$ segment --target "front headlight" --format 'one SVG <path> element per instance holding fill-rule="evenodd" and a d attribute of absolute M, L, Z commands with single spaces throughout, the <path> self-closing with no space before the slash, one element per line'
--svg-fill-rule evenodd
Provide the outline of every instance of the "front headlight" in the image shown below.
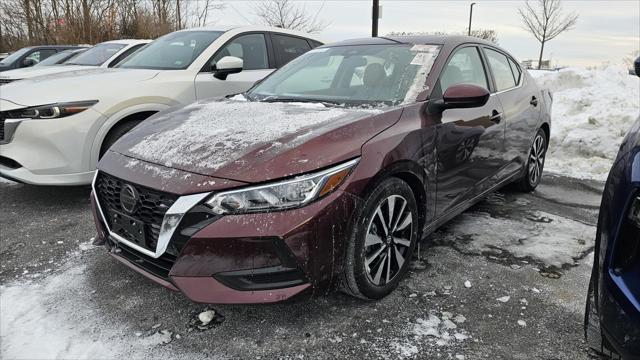
<path fill-rule="evenodd" d="M 73 115 L 81 112 L 89 108 L 97 103 L 97 100 L 93 100 L 89 101 L 85 101 L 54 104 L 31 107 L 19 110 L 9 111 L 6 118 L 18 118 L 41 119 L 51 119 L 60 118 Z"/>
<path fill-rule="evenodd" d="M 325 170 L 291 179 L 270 184 L 246 188 L 214 194 L 206 203 L 215 214 L 235 214 L 255 212 L 262 212 L 294 208 L 302 206 L 331 192 L 341 184 L 358 162 L 358 158 Z"/>

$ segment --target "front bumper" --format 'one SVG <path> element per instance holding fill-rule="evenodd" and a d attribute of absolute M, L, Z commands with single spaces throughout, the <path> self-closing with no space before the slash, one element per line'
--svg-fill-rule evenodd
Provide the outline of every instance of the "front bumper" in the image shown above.
<path fill-rule="evenodd" d="M 353 215 L 359 203 L 359 199 L 350 194 L 338 190 L 303 208 L 277 212 L 226 216 L 220 217 L 199 228 L 188 223 L 188 213 L 183 219 L 172 236 L 170 247 L 179 244 L 183 247 L 177 256 L 165 253 L 156 258 L 139 252 L 110 235 L 97 203 L 97 197 L 92 194 L 92 206 L 98 232 L 97 244 L 106 244 L 113 256 L 138 272 L 169 289 L 181 292 L 194 302 L 222 304 L 241 303 L 270 303 L 286 300 L 303 292 L 312 293 L 330 288 L 341 263 L 344 246 L 349 233 Z M 189 211 L 196 211 L 197 205 Z"/>
<path fill-rule="evenodd" d="M 7 119 L 4 123 L 4 139 L 0 144 L 0 176 L 12 179 L 20 182 L 39 185 L 81 185 L 90 183 L 96 166 L 92 161 L 94 139 L 100 125 L 105 119 L 101 114 L 92 109 L 88 109 L 78 114 L 60 119 L 41 119 L 35 120 L 25 119 L 18 122 Z"/>

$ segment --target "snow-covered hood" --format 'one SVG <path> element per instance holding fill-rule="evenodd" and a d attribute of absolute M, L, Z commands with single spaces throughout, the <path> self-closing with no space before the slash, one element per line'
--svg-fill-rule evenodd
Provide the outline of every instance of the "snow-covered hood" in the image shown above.
<path fill-rule="evenodd" d="M 92 66 L 70 65 L 54 65 L 50 66 L 40 66 L 16 69 L 7 71 L 0 73 L 0 80 L 17 80 L 30 78 L 47 75 L 81 70 L 95 69 L 97 68 Z"/>
<path fill-rule="evenodd" d="M 151 79 L 158 74 L 158 70 L 91 68 L 41 76 L 13 82 L 0 87 L 0 98 L 25 106 L 34 106 L 54 103 L 100 99 L 103 93 L 112 92 L 116 89 L 122 88 L 124 83 L 131 84 Z"/>
<path fill-rule="evenodd" d="M 374 111 L 327 107 L 321 104 L 295 103 L 269 103 L 232 100 L 217 100 L 191 104 L 172 112 L 160 114 L 148 119 L 116 143 L 110 150 L 131 158 L 131 166 L 135 166 L 138 160 L 192 173 L 250 183 L 270 180 L 307 172 L 359 156 L 361 147 L 365 142 L 397 121 L 402 110 Z"/>

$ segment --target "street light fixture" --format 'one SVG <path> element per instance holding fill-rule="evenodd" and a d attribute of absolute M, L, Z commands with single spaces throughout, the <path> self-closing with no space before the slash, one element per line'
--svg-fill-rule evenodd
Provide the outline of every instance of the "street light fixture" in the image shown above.
<path fill-rule="evenodd" d="M 474 2 L 470 4 L 470 12 L 469 19 L 468 34 L 470 37 L 471 33 L 471 27 L 472 21 L 473 7 L 476 3 Z"/>

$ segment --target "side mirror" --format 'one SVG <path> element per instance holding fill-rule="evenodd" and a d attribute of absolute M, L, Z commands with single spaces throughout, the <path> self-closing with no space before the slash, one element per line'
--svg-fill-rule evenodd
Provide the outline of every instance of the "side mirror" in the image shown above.
<path fill-rule="evenodd" d="M 447 109 L 460 108 L 472 108 L 484 106 L 487 102 L 490 96 L 489 91 L 485 88 L 480 86 L 469 84 L 456 84 L 449 87 L 445 92 L 442 100 L 438 100 L 436 104 L 441 112 Z"/>
<path fill-rule="evenodd" d="M 640 77 L 640 57 L 639 57 L 634 61 L 634 65 L 635 75 Z"/>
<path fill-rule="evenodd" d="M 27 58 L 22 61 L 22 66 L 25 67 L 30 67 L 35 65 L 36 63 L 34 59 L 30 58 Z"/>
<path fill-rule="evenodd" d="M 225 80 L 229 74 L 240 73 L 243 69 L 243 60 L 237 57 L 229 56 L 225 56 L 218 61 L 215 65 L 213 71 L 213 76 L 218 79 Z"/>

